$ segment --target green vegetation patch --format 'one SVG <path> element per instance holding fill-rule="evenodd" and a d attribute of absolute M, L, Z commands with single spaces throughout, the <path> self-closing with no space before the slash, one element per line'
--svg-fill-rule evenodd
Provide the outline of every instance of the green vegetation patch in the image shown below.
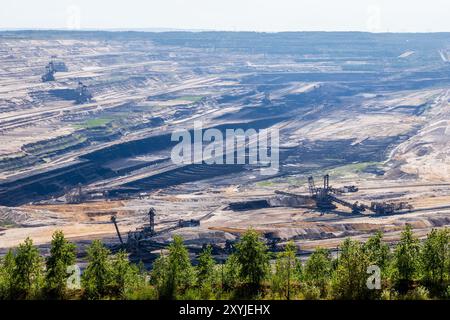
<path fill-rule="evenodd" d="M 383 164 L 380 162 L 363 162 L 359 163 L 356 163 L 340 166 L 333 169 L 329 170 L 329 174 L 335 176 L 341 176 L 347 174 L 362 173 L 369 167 L 381 166 Z"/>
<path fill-rule="evenodd" d="M 177 101 L 189 101 L 194 103 L 197 102 L 198 102 L 204 97 L 200 96 L 191 95 L 189 96 L 183 96 L 176 99 L 174 100 Z"/>
<path fill-rule="evenodd" d="M 256 183 L 257 186 L 264 187 L 269 187 L 274 185 L 276 183 L 273 181 L 260 181 Z"/>
<path fill-rule="evenodd" d="M 81 124 L 78 124 L 74 126 L 77 128 L 91 128 L 105 126 L 112 122 L 115 119 L 109 118 L 94 118 L 96 119 L 91 119 L 87 120 Z"/>
<path fill-rule="evenodd" d="M 10 219 L 3 219 L 1 220 L 0 221 L 0 228 L 6 228 L 4 229 L 11 228 L 17 227 L 17 224 L 15 222 Z"/>
<path fill-rule="evenodd" d="M 450 258 L 448 251 L 450 240 L 450 229 L 432 229 L 422 241 L 415 236 L 410 225 L 406 225 L 400 235 L 399 241 L 391 247 L 384 239 L 382 231 L 378 231 L 363 242 L 348 238 L 339 244 L 339 255 L 335 256 L 330 249 L 316 248 L 305 260 L 298 258 L 298 246 L 293 242 L 284 243 L 282 250 L 271 252 L 260 232 L 250 229 L 244 232 L 235 245 L 235 249 L 221 265 L 214 259 L 212 246 L 206 246 L 197 256 L 197 264 L 193 266 L 188 249 L 179 235 L 175 235 L 166 250 L 154 262 L 150 271 L 142 263 L 138 264 L 129 261 L 128 253 L 124 250 L 114 253 L 99 240 L 94 240 L 87 249 L 86 266 L 81 275 L 79 286 L 72 287 L 73 274 L 67 272 L 68 268 L 75 264 L 78 252 L 77 246 L 67 240 L 61 230 L 53 234 L 48 257 L 44 258 L 29 237 L 16 248 L 9 251 L 0 260 L 0 300 L 33 299 L 174 299 L 178 300 L 253 299 L 259 300 L 276 299 L 388 300 L 448 299 L 450 291 L 448 287 Z"/>

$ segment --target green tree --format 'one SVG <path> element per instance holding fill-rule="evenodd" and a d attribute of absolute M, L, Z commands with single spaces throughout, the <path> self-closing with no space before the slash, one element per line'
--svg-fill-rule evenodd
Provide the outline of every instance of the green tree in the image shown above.
<path fill-rule="evenodd" d="M 197 274 L 198 284 L 206 284 L 213 285 L 215 273 L 215 269 L 216 263 L 212 256 L 212 247 L 209 245 L 204 248 L 200 254 L 198 259 Z"/>
<path fill-rule="evenodd" d="M 43 261 L 37 248 L 33 245 L 33 241 L 29 238 L 26 238 L 24 243 L 19 244 L 14 257 L 14 268 L 12 274 L 12 283 L 14 295 L 14 298 L 19 299 L 30 299 L 38 297 L 42 288 L 43 280 Z"/>
<path fill-rule="evenodd" d="M 410 225 L 407 225 L 401 235 L 401 239 L 395 248 L 394 255 L 394 260 L 393 264 L 394 270 L 393 276 L 397 283 L 398 289 L 402 292 L 407 290 L 417 275 L 419 264 L 419 257 L 420 247 L 419 240 L 413 236 L 412 230 Z"/>
<path fill-rule="evenodd" d="M 15 257 L 13 251 L 10 249 L 4 257 L 0 261 L 0 299 L 13 299 L 13 287 L 14 289 L 13 277 L 15 266 Z"/>
<path fill-rule="evenodd" d="M 363 299 L 368 298 L 372 291 L 367 288 L 366 282 L 368 277 L 367 270 L 370 264 L 369 258 L 366 254 L 366 251 L 361 243 L 347 238 L 341 246 L 341 251 L 338 260 L 336 269 L 333 276 L 332 287 L 334 297 L 338 299 Z"/>
<path fill-rule="evenodd" d="M 281 296 L 289 300 L 291 298 L 292 286 L 295 278 L 296 266 L 296 248 L 293 242 L 289 242 L 286 246 L 283 252 L 278 253 L 277 258 L 275 264 L 275 269 L 274 273 L 272 277 L 272 290 L 276 292 Z"/>
<path fill-rule="evenodd" d="M 198 261 L 197 272 L 197 285 L 200 289 L 202 299 L 206 299 L 210 298 L 213 294 L 214 288 L 216 284 L 217 277 L 216 263 L 212 256 L 212 247 L 208 244 L 202 251 L 199 255 Z"/>
<path fill-rule="evenodd" d="M 223 290 L 228 291 L 235 289 L 237 287 L 239 278 L 240 270 L 239 271 L 240 266 L 236 255 L 234 254 L 230 254 L 232 255 L 229 255 L 225 263 L 220 267 L 222 268 L 221 273 Z"/>
<path fill-rule="evenodd" d="M 307 285 L 311 287 L 317 287 L 320 291 L 320 296 L 322 297 L 326 296 L 327 290 L 328 285 L 331 278 L 332 270 L 332 263 L 329 251 L 325 249 L 321 248 L 317 248 L 310 256 L 306 262 L 303 272 L 303 278 Z"/>
<path fill-rule="evenodd" d="M 248 286 L 249 292 L 251 294 L 255 293 L 260 289 L 262 282 L 267 276 L 269 272 L 269 256 L 267 250 L 267 246 L 260 240 L 257 232 L 253 230 L 248 230 L 244 234 L 239 242 L 236 246 L 236 257 L 239 264 L 239 279 Z"/>
<path fill-rule="evenodd" d="M 295 278 L 299 283 L 303 278 L 304 274 L 304 270 L 302 262 L 300 259 L 296 259 L 294 273 Z"/>
<path fill-rule="evenodd" d="M 112 286 L 113 274 L 111 263 L 109 258 L 110 252 L 103 244 L 100 240 L 94 240 L 87 250 L 87 258 L 88 264 L 82 276 L 82 283 L 85 293 L 86 298 L 91 299 L 99 299 L 108 295 Z"/>
<path fill-rule="evenodd" d="M 173 288 L 167 288 L 169 280 L 169 270 L 168 259 L 167 254 L 161 252 L 160 256 L 154 261 L 150 275 L 150 283 L 156 288 L 159 295 L 162 298 L 168 297 L 169 298 L 173 296 Z"/>
<path fill-rule="evenodd" d="M 364 245 L 364 249 L 371 265 L 375 265 L 379 267 L 383 272 L 387 268 L 389 261 L 390 253 L 389 246 L 383 242 L 383 234 L 381 231 L 377 231 L 374 235 L 372 235 Z"/>
<path fill-rule="evenodd" d="M 427 235 L 427 239 L 423 243 L 420 255 L 420 260 L 423 277 L 425 281 L 428 285 L 430 290 L 436 292 L 442 291 L 442 289 L 446 289 L 445 284 L 449 279 L 449 273 L 448 264 L 450 252 L 449 244 L 450 238 L 450 233 L 448 229 L 444 229 L 438 230 L 434 229 Z"/>
<path fill-rule="evenodd" d="M 125 298 L 131 291 L 136 289 L 142 287 L 143 281 L 140 271 L 137 265 L 130 263 L 127 252 L 122 250 L 114 256 L 111 263 L 112 265 L 112 295 L 121 298 Z"/>
<path fill-rule="evenodd" d="M 178 295 L 183 295 L 187 289 L 193 286 L 195 282 L 195 273 L 190 261 L 188 252 L 180 236 L 176 235 L 169 247 L 167 256 L 162 254 L 155 262 L 153 271 L 152 272 L 152 281 L 157 287 L 160 298 L 174 298 Z"/>
<path fill-rule="evenodd" d="M 46 263 L 45 290 L 49 298 L 64 298 L 67 290 L 67 279 L 71 275 L 67 273 L 67 268 L 75 263 L 76 253 L 76 246 L 65 239 L 64 235 L 62 231 L 57 231 L 53 234 L 51 243 L 50 256 L 47 258 Z"/>

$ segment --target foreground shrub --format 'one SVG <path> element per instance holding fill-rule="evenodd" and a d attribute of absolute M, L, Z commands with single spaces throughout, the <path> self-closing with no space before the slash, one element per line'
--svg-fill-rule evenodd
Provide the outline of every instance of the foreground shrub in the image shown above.
<path fill-rule="evenodd" d="M 52 237 L 50 255 L 46 261 L 45 289 L 47 298 L 57 298 L 62 299 L 66 297 L 67 293 L 67 280 L 70 275 L 67 272 L 67 268 L 75 263 L 76 251 L 75 245 L 66 240 L 62 231 L 56 231 Z"/>
<path fill-rule="evenodd" d="M 113 269 L 109 257 L 110 251 L 98 240 L 94 240 L 87 250 L 87 256 L 88 264 L 82 276 L 82 283 L 84 290 L 85 298 L 90 299 L 99 299 L 110 295 L 113 278 Z"/>
<path fill-rule="evenodd" d="M 174 299 L 178 295 L 183 295 L 186 291 L 194 286 L 195 282 L 195 273 L 190 261 L 189 254 L 185 246 L 184 247 L 182 237 L 175 236 L 173 241 L 169 246 L 167 255 L 163 254 L 155 261 L 153 270 L 151 274 L 151 283 L 155 285 L 158 291 L 160 299 Z"/>
<path fill-rule="evenodd" d="M 320 291 L 320 297 L 324 298 L 327 296 L 329 289 L 329 285 L 332 273 L 332 263 L 330 253 L 327 249 L 317 248 L 311 255 L 308 259 L 304 267 L 303 274 L 303 279 L 307 286 L 312 287 L 317 287 Z"/>

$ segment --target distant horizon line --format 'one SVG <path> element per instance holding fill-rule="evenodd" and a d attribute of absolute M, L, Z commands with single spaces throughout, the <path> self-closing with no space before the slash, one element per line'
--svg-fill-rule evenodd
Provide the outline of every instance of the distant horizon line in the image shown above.
<path fill-rule="evenodd" d="M 377 32 L 362 30 L 295 30 L 273 31 L 249 30 L 211 29 L 192 29 L 188 28 L 184 29 L 174 28 L 154 28 L 83 28 L 79 29 L 57 28 L 0 28 L 0 32 L 43 31 L 77 32 L 143 32 L 154 33 L 177 32 L 189 32 L 193 33 L 212 32 L 222 32 L 245 33 L 265 33 L 269 34 L 286 33 L 356 33 L 379 34 L 437 34 L 450 33 L 450 31 L 377 31 Z"/>

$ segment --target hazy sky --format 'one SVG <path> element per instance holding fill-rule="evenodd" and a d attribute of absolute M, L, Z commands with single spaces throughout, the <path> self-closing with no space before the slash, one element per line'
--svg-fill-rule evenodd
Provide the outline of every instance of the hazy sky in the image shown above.
<path fill-rule="evenodd" d="M 155 28 L 226 30 L 279 31 L 308 31 L 312 30 L 341 31 L 355 30 L 377 32 L 425 32 L 450 31 L 450 0 L 293 0 L 128 0 L 124 1 L 110 0 L 0 0 L 0 29 L 36 28 L 79 29 L 132 29 Z"/>

